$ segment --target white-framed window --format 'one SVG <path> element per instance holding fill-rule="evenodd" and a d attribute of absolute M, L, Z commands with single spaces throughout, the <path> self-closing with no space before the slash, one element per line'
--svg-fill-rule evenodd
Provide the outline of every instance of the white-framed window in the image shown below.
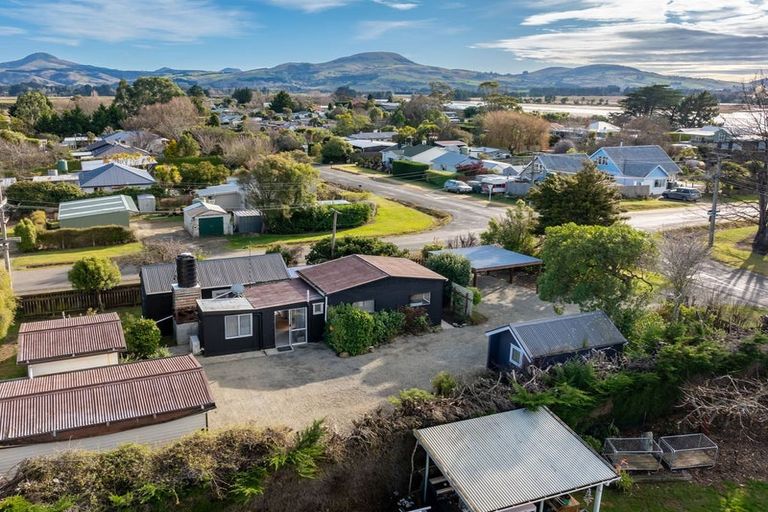
<path fill-rule="evenodd" d="M 252 314 L 240 314 L 238 315 L 229 315 L 225 316 L 225 339 L 232 339 L 252 336 Z"/>
<path fill-rule="evenodd" d="M 372 298 L 371 300 L 366 300 L 353 302 L 352 305 L 364 311 L 371 313 L 375 312 L 375 302 Z"/>
<path fill-rule="evenodd" d="M 423 292 L 421 293 L 414 294 L 409 297 L 409 305 L 413 307 L 418 306 L 423 306 L 431 304 L 431 292 Z"/>
<path fill-rule="evenodd" d="M 313 303 L 312 308 L 312 314 L 315 315 L 320 315 L 324 313 L 324 305 L 321 301 L 320 303 Z"/>
<path fill-rule="evenodd" d="M 510 344 L 510 362 L 518 367 L 522 367 L 523 354 L 520 348 L 513 344 Z"/>
<path fill-rule="evenodd" d="M 596 165 L 608 165 L 608 158 L 605 156 L 598 156 L 595 160 Z"/>
<path fill-rule="evenodd" d="M 666 180 L 664 179 L 656 179 L 654 182 L 654 188 L 657 188 L 666 187 Z"/>

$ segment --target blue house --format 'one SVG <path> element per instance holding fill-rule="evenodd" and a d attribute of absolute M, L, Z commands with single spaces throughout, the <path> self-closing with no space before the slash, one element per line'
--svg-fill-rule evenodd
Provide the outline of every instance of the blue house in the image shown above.
<path fill-rule="evenodd" d="M 649 190 L 649 195 L 660 195 L 667 187 L 668 181 L 674 178 L 681 170 L 678 166 L 659 145 L 645 145 L 643 146 L 625 146 L 603 147 L 594 152 L 589 158 L 596 164 L 598 169 L 611 175 L 619 185 L 627 187 L 632 186 L 647 186 Z"/>
<path fill-rule="evenodd" d="M 126 187 L 144 188 L 148 188 L 155 184 L 155 180 L 147 171 L 118 163 L 109 163 L 102 166 L 89 170 L 80 172 L 78 176 L 80 188 L 84 191 L 90 193 L 98 191 L 103 191 L 107 192 L 119 190 Z"/>
<path fill-rule="evenodd" d="M 487 364 L 488 368 L 504 371 L 525 368 L 530 365 L 543 367 L 562 362 L 596 350 L 612 353 L 620 352 L 627 341 L 603 311 L 594 311 L 539 320 L 510 324 L 485 332 L 488 339 L 488 351 Z"/>
<path fill-rule="evenodd" d="M 539 181 L 544 179 L 548 175 L 552 173 L 558 173 L 572 175 L 582 170 L 585 163 L 589 161 L 589 156 L 585 153 L 575 153 L 557 154 L 541 153 L 536 155 L 528 165 L 522 171 L 521 176 L 532 181 Z"/>

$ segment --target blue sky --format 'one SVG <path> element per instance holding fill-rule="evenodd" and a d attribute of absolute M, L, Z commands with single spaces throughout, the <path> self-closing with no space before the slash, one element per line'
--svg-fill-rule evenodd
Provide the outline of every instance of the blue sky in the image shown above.
<path fill-rule="evenodd" d="M 165 66 L 182 69 L 253 68 L 271 66 L 289 61 L 320 62 L 364 51 L 394 51 L 423 64 L 500 72 L 517 72 L 555 65 L 573 66 L 600 63 L 623 64 L 663 73 L 738 79 L 749 78 L 768 63 L 764 50 L 768 47 L 768 0 L 514 0 L 106 0 L 0 0 L 0 61 L 14 60 L 36 51 L 49 52 L 61 58 L 87 64 L 124 69 L 154 69 Z"/>

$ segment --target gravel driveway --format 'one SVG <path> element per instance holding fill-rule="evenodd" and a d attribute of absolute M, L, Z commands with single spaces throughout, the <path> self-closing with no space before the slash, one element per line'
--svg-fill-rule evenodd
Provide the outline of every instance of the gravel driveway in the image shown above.
<path fill-rule="evenodd" d="M 369 354 L 345 359 L 339 358 L 323 344 L 313 344 L 299 348 L 293 352 L 267 356 L 248 354 L 215 358 L 200 358 L 211 384 L 217 407 L 209 416 L 210 428 L 219 428 L 236 424 L 251 423 L 261 426 L 287 426 L 294 429 L 302 428 L 314 419 L 326 418 L 329 425 L 343 430 L 352 420 L 386 402 L 386 398 L 405 388 L 418 387 L 429 389 L 432 376 L 443 370 L 457 376 L 475 373 L 484 369 L 486 356 L 485 330 L 510 322 L 554 316 L 552 305 L 539 300 L 534 291 L 486 276 L 479 281 L 485 295 L 480 311 L 489 318 L 487 324 L 457 329 L 451 328 L 423 336 L 399 338 Z"/>

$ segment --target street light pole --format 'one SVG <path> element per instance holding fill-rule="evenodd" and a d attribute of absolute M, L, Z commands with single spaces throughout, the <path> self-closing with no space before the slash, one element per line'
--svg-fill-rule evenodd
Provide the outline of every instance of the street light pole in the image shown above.
<path fill-rule="evenodd" d="M 712 209 L 709 213 L 709 218 L 710 222 L 709 229 L 708 246 L 711 248 L 714 244 L 714 239 L 716 224 L 718 202 L 719 182 L 721 170 L 721 157 L 718 153 L 716 168 L 713 177 Z"/>

